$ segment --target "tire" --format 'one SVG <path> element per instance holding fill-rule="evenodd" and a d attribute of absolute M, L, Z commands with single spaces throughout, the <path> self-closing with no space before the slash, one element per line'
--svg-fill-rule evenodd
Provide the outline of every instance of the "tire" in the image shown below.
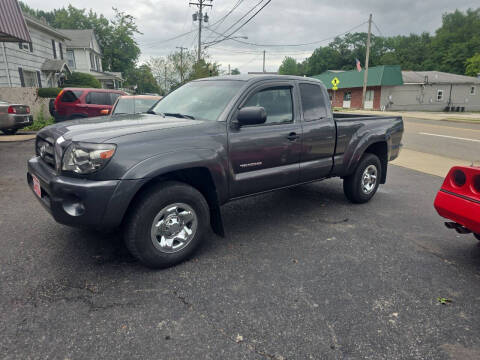
<path fill-rule="evenodd" d="M 125 223 L 124 239 L 127 247 L 133 256 L 150 268 L 165 268 L 180 263 L 192 255 L 201 242 L 208 229 L 210 218 L 209 206 L 201 193 L 193 187 L 179 182 L 167 181 L 149 189 L 142 193 L 129 210 Z"/>
<path fill-rule="evenodd" d="M 16 134 L 18 129 L 3 129 L 2 132 L 6 135 L 14 135 Z"/>
<path fill-rule="evenodd" d="M 474 235 L 476 239 L 478 239 L 480 242 L 480 233 L 477 234 L 476 232 Z"/>
<path fill-rule="evenodd" d="M 343 188 L 346 198 L 353 203 L 366 203 L 374 196 L 377 191 L 382 175 L 382 168 L 380 160 L 375 154 L 365 153 L 360 160 L 353 174 L 344 178 Z M 369 175 L 368 179 L 363 177 Z"/>

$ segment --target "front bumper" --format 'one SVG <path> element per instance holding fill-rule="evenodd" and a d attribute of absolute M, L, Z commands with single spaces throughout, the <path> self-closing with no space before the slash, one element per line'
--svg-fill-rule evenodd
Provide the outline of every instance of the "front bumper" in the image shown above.
<path fill-rule="evenodd" d="M 47 165 L 38 157 L 34 157 L 28 161 L 28 165 L 27 182 L 33 191 L 33 182 L 32 175 L 36 176 L 40 182 L 41 190 L 41 197 L 36 196 L 40 202 L 53 217 L 58 222 L 66 225 L 78 227 L 95 227 L 99 228 L 108 227 L 114 227 L 120 223 L 123 215 L 118 213 L 121 207 L 110 199 L 115 198 L 114 193 L 121 181 L 119 180 L 95 181 L 85 179 L 62 176 L 57 175 L 54 170 Z M 106 215 L 108 209 L 112 209 L 113 214 Z"/>
<path fill-rule="evenodd" d="M 475 200 L 458 195 L 442 190 L 440 190 L 437 195 L 434 204 L 434 206 L 440 216 L 451 220 L 461 225 L 475 233 L 480 233 L 480 203 Z"/>
<path fill-rule="evenodd" d="M 9 114 L 5 117 L 0 118 L 0 128 L 3 129 L 19 129 L 33 124 L 33 117 L 34 116 L 25 114 L 26 115 Z"/>

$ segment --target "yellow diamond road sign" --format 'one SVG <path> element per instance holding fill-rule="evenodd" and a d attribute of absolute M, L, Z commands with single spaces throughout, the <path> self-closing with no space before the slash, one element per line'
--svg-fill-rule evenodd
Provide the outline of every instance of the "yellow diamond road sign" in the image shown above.
<path fill-rule="evenodd" d="M 338 90 L 338 85 L 340 82 L 338 78 L 336 77 L 334 77 L 331 82 L 333 86 L 332 89 L 334 90 Z"/>

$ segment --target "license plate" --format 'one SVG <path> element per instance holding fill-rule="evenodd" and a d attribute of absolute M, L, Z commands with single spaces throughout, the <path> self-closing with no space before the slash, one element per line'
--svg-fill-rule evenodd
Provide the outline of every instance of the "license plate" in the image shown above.
<path fill-rule="evenodd" d="M 41 188 L 39 180 L 35 175 L 32 175 L 33 183 L 33 189 L 36 195 L 41 198 Z"/>

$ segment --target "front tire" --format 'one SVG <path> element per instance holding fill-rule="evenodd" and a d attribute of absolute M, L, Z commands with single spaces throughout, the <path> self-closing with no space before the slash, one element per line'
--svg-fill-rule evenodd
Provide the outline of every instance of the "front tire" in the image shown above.
<path fill-rule="evenodd" d="M 169 181 L 144 191 L 135 202 L 126 219 L 124 239 L 127 247 L 133 256 L 150 268 L 165 268 L 180 263 L 189 257 L 197 248 L 208 229 L 209 223 L 209 207 L 203 195 L 193 187 L 179 182 Z"/>
<path fill-rule="evenodd" d="M 360 160 L 353 174 L 344 178 L 344 181 L 343 185 L 344 193 L 348 200 L 354 203 L 366 203 L 374 196 L 377 191 L 382 175 L 382 168 L 380 160 L 375 154 L 365 153 Z"/>

